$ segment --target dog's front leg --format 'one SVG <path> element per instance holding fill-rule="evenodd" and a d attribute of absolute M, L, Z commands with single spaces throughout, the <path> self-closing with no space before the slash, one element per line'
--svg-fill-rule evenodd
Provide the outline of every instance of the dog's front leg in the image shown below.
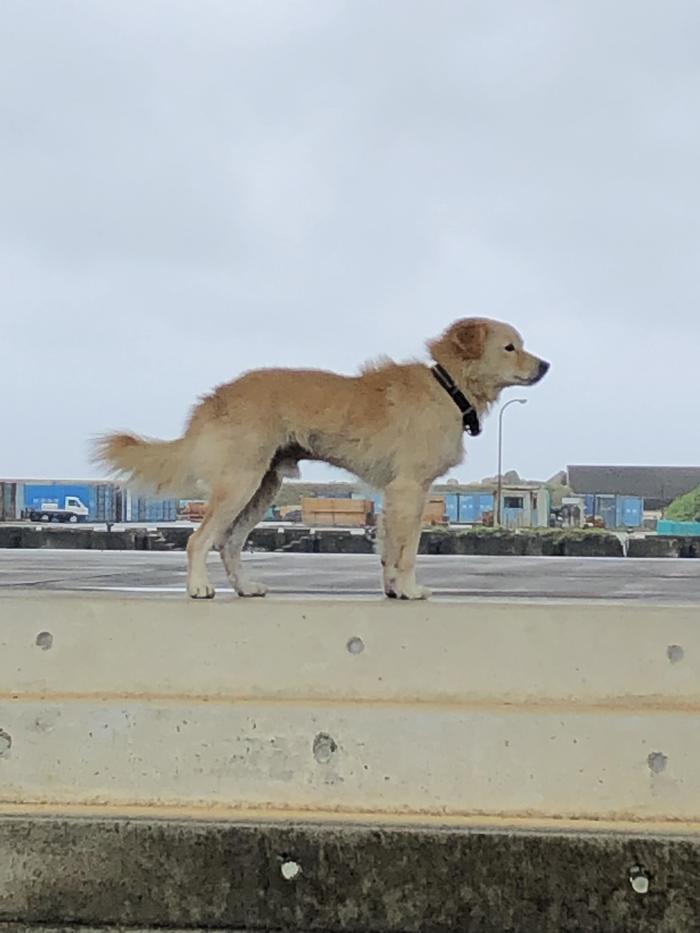
<path fill-rule="evenodd" d="M 384 489 L 384 533 L 382 551 L 383 578 L 385 594 L 391 598 L 412 599 L 424 599 L 430 596 L 430 589 L 417 584 L 415 577 L 415 563 L 427 493 L 427 485 L 411 480 L 400 479 L 394 481 Z"/>

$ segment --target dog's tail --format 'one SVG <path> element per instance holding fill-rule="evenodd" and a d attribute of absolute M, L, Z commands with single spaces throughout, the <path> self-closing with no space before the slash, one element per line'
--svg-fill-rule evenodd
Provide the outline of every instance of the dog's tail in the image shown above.
<path fill-rule="evenodd" d="M 94 444 L 93 460 L 108 467 L 112 474 L 131 486 L 163 494 L 186 495 L 194 483 L 188 461 L 188 445 L 185 437 L 167 441 L 148 439 L 134 435 L 115 433 L 97 438 Z"/>

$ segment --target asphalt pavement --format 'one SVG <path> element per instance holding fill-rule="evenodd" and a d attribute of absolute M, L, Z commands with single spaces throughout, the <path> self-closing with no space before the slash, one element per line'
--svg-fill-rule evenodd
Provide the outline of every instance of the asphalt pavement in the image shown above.
<path fill-rule="evenodd" d="M 663 603 L 700 604 L 700 560 L 669 559 L 422 556 L 418 559 L 418 580 L 433 588 L 434 597 L 454 599 L 618 600 Z M 0 593 L 24 591 L 97 591 L 127 594 L 153 594 L 164 598 L 184 595 L 186 558 L 183 552 L 107 552 L 60 550 L 1 550 L 0 555 Z M 250 576 L 270 587 L 270 596 L 320 598 L 375 598 L 381 596 L 379 562 L 374 555 L 289 554 L 258 552 L 244 557 Z M 223 598 L 235 598 L 216 553 L 209 558 L 210 577 Z"/>

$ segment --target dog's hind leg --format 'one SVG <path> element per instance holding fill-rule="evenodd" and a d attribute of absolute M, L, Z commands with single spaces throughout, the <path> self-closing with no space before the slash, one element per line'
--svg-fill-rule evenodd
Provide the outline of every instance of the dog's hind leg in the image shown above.
<path fill-rule="evenodd" d="M 273 502 L 281 486 L 286 471 L 272 467 L 266 472 L 256 492 L 228 529 L 220 548 L 220 555 L 229 580 L 239 596 L 246 597 L 265 596 L 266 587 L 249 579 L 241 565 L 241 551 L 250 532 L 264 516 L 268 508 Z"/>
<path fill-rule="evenodd" d="M 234 474 L 230 486 L 219 485 L 213 492 L 202 523 L 189 539 L 187 545 L 188 566 L 187 587 L 188 594 L 193 598 L 213 598 L 215 591 L 209 581 L 206 564 L 208 555 L 213 546 L 223 540 L 227 530 L 254 495 L 260 484 L 260 473 L 250 472 Z"/>
<path fill-rule="evenodd" d="M 415 577 L 415 563 L 427 493 L 427 488 L 424 484 L 407 480 L 395 480 L 384 489 L 384 537 L 382 553 L 384 588 L 386 595 L 391 598 L 412 599 L 424 599 L 430 596 L 430 589 L 417 584 Z"/>

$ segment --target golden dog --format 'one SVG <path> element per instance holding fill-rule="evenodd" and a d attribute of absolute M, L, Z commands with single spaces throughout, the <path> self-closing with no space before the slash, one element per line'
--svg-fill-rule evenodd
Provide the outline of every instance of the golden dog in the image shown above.
<path fill-rule="evenodd" d="M 382 362 L 365 367 L 358 376 L 344 376 L 322 371 L 275 369 L 252 371 L 216 389 L 194 408 L 183 437 L 170 441 L 149 440 L 129 434 L 108 434 L 97 441 L 96 457 L 130 482 L 179 496 L 208 494 L 209 502 L 203 522 L 188 541 L 188 594 L 195 599 L 214 596 L 205 566 L 211 547 L 219 549 L 229 580 L 240 596 L 264 596 L 265 587 L 246 578 L 241 565 L 240 552 L 251 529 L 260 521 L 277 494 L 284 476 L 295 475 L 299 460 L 320 460 L 350 471 L 384 493 L 383 578 L 385 595 L 405 599 L 425 599 L 430 591 L 415 581 L 415 562 L 425 501 L 432 482 L 463 459 L 463 430 L 479 433 L 479 420 L 507 386 L 535 384 L 548 370 L 549 364 L 524 350 L 521 336 L 509 325 L 479 317 L 455 322 L 439 337 L 426 345 L 435 364 Z"/>

